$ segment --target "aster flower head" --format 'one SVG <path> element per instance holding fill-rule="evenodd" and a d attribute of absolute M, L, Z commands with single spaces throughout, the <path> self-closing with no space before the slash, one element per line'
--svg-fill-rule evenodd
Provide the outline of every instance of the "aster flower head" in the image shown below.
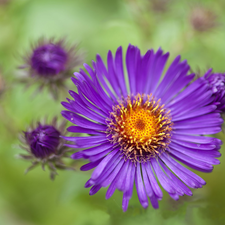
<path fill-rule="evenodd" d="M 213 93 L 214 98 L 214 102 L 218 103 L 217 104 L 217 109 L 222 111 L 224 114 L 225 110 L 225 73 L 212 73 L 212 69 L 209 69 L 206 74 L 201 79 L 205 80 L 209 85 Z"/>
<path fill-rule="evenodd" d="M 46 164 L 50 170 L 50 176 L 53 180 L 57 174 L 57 169 L 73 169 L 72 167 L 68 167 L 63 163 L 63 158 L 70 156 L 67 155 L 69 151 L 68 147 L 64 146 L 65 141 L 59 135 L 65 135 L 65 129 L 66 121 L 61 122 L 61 124 L 57 124 L 56 116 L 49 125 L 45 120 L 43 123 L 39 122 L 29 128 L 21 134 L 20 139 L 22 143 L 22 148 L 27 151 L 28 154 L 20 154 L 19 157 L 32 162 L 32 166 L 27 169 L 25 173 L 32 169 L 40 164 L 44 170 Z"/>
<path fill-rule="evenodd" d="M 195 30 L 198 32 L 205 32 L 210 30 L 218 26 L 217 17 L 217 15 L 210 9 L 206 8 L 202 6 L 197 6 L 193 8 L 190 15 L 190 21 L 193 28 Z"/>
<path fill-rule="evenodd" d="M 70 73 L 73 68 L 79 65 L 83 62 L 83 56 L 78 53 L 76 44 L 68 48 L 65 39 L 56 40 L 53 38 L 48 39 L 46 38 L 41 38 L 36 45 L 32 46 L 32 51 L 24 57 L 25 64 L 19 67 L 24 70 L 25 74 L 25 79 L 22 80 L 27 83 L 28 86 L 33 83 L 38 82 L 40 83 L 39 91 L 45 86 L 49 87 L 50 92 L 53 96 L 53 97 L 57 98 L 58 88 L 65 88 L 65 80 L 70 77 Z"/>
<path fill-rule="evenodd" d="M 93 68 L 86 64 L 84 66 L 90 76 L 82 69 L 71 79 L 77 87 L 78 93 L 68 91 L 73 99 L 61 104 L 68 110 L 62 111 L 62 115 L 76 126 L 68 126 L 68 131 L 74 133 L 86 133 L 88 137 L 63 137 L 67 140 L 74 143 L 66 144 L 72 148 L 85 149 L 72 155 L 72 159 L 88 159 L 89 163 L 81 167 L 82 172 L 95 168 L 90 178 L 85 185 L 86 189 L 90 187 L 90 195 L 94 194 L 104 187 L 109 186 L 106 195 L 107 199 L 111 197 L 116 189 L 123 192 L 122 208 L 125 212 L 132 195 L 134 182 L 139 200 L 144 209 L 149 206 L 149 200 L 154 208 L 158 208 L 158 201 L 162 199 L 163 194 L 159 184 L 166 190 L 173 199 L 178 200 L 181 195 L 193 195 L 188 187 L 199 188 L 206 182 L 200 177 L 185 167 L 180 162 L 194 169 L 206 172 L 212 171 L 214 164 L 220 164 L 216 158 L 220 156 L 219 150 L 222 142 L 218 139 L 201 135 L 212 134 L 220 132 L 222 120 L 219 113 L 215 112 L 217 106 L 212 103 L 213 94 L 208 85 L 201 80 L 191 83 L 194 74 L 188 75 L 189 67 L 186 60 L 181 61 L 180 56 L 176 57 L 167 70 L 163 72 L 170 53 L 164 54 L 160 48 L 158 51 L 148 50 L 143 56 L 137 47 L 129 45 L 126 54 L 126 71 L 124 70 L 122 48 L 118 48 L 114 57 L 110 50 L 107 54 L 107 67 L 101 57 L 97 54 L 96 61 L 92 63 Z"/>

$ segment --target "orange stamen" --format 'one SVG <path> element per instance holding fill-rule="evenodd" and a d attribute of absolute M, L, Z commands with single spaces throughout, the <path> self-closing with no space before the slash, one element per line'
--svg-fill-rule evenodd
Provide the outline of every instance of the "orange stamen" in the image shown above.
<path fill-rule="evenodd" d="M 119 104 L 114 107 L 108 122 L 108 129 L 107 131 L 111 137 L 113 143 L 118 143 L 121 147 L 121 151 L 124 153 L 125 157 L 130 159 L 134 161 L 140 161 L 140 162 L 148 160 L 168 148 L 168 144 L 170 143 L 170 135 L 172 128 L 171 117 L 170 119 L 169 113 L 164 107 L 164 105 L 160 105 L 160 100 L 156 101 L 152 95 L 148 95 L 146 96 L 138 94 L 139 95 L 135 96 L 133 101 L 131 101 L 131 97 L 129 97 L 125 100 Z"/>

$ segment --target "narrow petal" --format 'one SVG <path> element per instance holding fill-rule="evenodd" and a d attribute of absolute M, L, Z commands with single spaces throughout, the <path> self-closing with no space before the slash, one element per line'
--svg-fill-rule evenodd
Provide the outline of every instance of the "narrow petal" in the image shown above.
<path fill-rule="evenodd" d="M 185 141 L 174 139 L 173 138 L 172 143 L 176 143 L 189 149 L 204 150 L 204 151 L 209 150 L 217 150 L 217 145 L 214 145 L 217 143 L 213 144 L 215 143 L 201 144 L 193 143 Z"/>
<path fill-rule="evenodd" d="M 117 79 L 117 76 L 115 75 L 114 66 L 114 61 L 113 56 L 111 51 L 109 51 L 107 57 L 108 73 L 108 78 L 111 85 L 117 96 L 121 96 L 121 93 L 119 88 L 117 87 L 119 87 L 119 83 Z"/>
<path fill-rule="evenodd" d="M 125 193 L 126 197 L 129 199 L 132 197 L 133 189 L 135 174 L 135 169 L 136 169 L 134 164 L 132 163 L 130 163 L 130 166 L 129 166 L 126 178 L 125 189 L 126 190 Z"/>
<path fill-rule="evenodd" d="M 151 165 L 148 161 L 147 163 L 143 164 L 144 167 L 149 179 L 153 190 L 157 197 L 162 198 L 163 196 L 163 194 L 158 184 L 154 174 L 152 170 Z"/>
<path fill-rule="evenodd" d="M 162 170 L 158 164 L 158 163 L 154 157 L 151 161 L 152 166 L 157 177 L 160 183 L 165 190 L 170 193 L 174 193 L 176 192 L 173 187 L 170 183 L 170 181 L 163 171 Z"/>
<path fill-rule="evenodd" d="M 91 120 L 98 122 L 102 124 L 105 124 L 106 117 L 104 117 L 91 110 L 85 106 L 80 104 L 79 102 L 71 101 L 73 100 L 68 100 L 73 109 L 70 111 L 72 111 L 79 114 L 84 117 L 89 118 Z"/>
<path fill-rule="evenodd" d="M 136 94 L 136 76 L 137 56 L 138 52 L 140 53 L 136 46 L 129 45 L 127 50 L 126 57 L 126 63 L 128 75 L 130 86 L 130 90 L 131 94 Z"/>
<path fill-rule="evenodd" d="M 121 46 L 117 49 L 115 57 L 115 72 L 118 78 L 118 82 L 119 82 L 122 93 L 122 96 L 126 97 L 127 96 L 127 92 L 125 80 L 123 66 L 122 48 Z"/>
<path fill-rule="evenodd" d="M 154 209 L 158 209 L 159 207 L 158 200 L 156 196 L 155 197 L 155 193 L 154 195 L 150 197 L 150 201 Z"/>
<path fill-rule="evenodd" d="M 138 81 L 136 85 L 137 89 L 137 93 L 139 93 L 146 92 L 145 88 L 146 86 L 146 82 L 145 82 L 149 76 L 148 77 L 150 63 L 151 57 L 153 57 L 154 52 L 152 51 L 154 50 L 148 50 L 145 55 L 141 57 L 138 67 L 139 72 Z"/>
<path fill-rule="evenodd" d="M 195 136 L 189 135 L 177 134 L 173 134 L 173 139 L 179 140 L 181 141 L 185 141 L 194 143 L 205 144 L 212 144 L 213 142 L 218 143 L 216 142 L 220 143 L 220 145 L 222 144 L 220 140 L 215 138 L 202 136 Z"/>
<path fill-rule="evenodd" d="M 124 159 L 121 159 L 119 163 L 114 169 L 112 173 L 108 176 L 106 180 L 105 180 L 101 183 L 102 187 L 107 187 L 114 179 L 118 180 L 118 176 L 119 177 L 121 172 L 120 171 L 124 163 Z"/>
<path fill-rule="evenodd" d="M 174 122 L 177 121 L 186 119 L 191 118 L 202 115 L 212 112 L 217 108 L 215 105 L 208 105 L 210 106 L 206 106 L 195 110 L 180 116 L 178 115 L 179 116 L 174 115 L 173 120 Z"/>
<path fill-rule="evenodd" d="M 161 166 L 164 170 L 167 175 L 170 179 L 172 183 L 173 183 L 175 188 L 179 187 L 186 195 L 192 196 L 192 194 L 191 190 L 187 187 L 186 188 L 185 184 L 180 181 L 166 166 L 160 159 L 159 162 Z"/>
<path fill-rule="evenodd" d="M 122 207 L 123 211 L 126 212 L 128 207 L 129 201 L 129 199 L 125 196 L 127 195 L 123 194 Z"/>
<path fill-rule="evenodd" d="M 88 101 L 83 95 L 79 87 L 78 88 L 78 93 L 80 94 L 78 94 L 75 92 L 70 90 L 69 93 L 74 99 L 76 103 L 77 102 L 81 105 L 86 106 L 84 107 L 88 107 L 93 111 L 99 114 L 100 115 L 107 117 L 108 117 L 108 113 L 107 113 L 103 110 L 99 108 L 93 104 Z"/>
<path fill-rule="evenodd" d="M 82 166 L 80 169 L 82 171 L 87 171 L 92 169 L 99 165 L 99 164 L 102 160 L 100 158 L 100 160 L 93 162 L 91 162 Z"/>
<path fill-rule="evenodd" d="M 109 150 L 113 148 L 111 147 L 113 147 L 111 143 L 107 142 L 107 143 L 102 144 L 95 147 L 94 147 L 87 149 L 83 150 L 82 153 L 87 156 L 90 156 L 98 154 L 108 149 Z"/>
<path fill-rule="evenodd" d="M 101 186 L 99 185 L 94 185 L 90 190 L 89 195 L 93 195 L 97 193 L 101 188 Z"/>
<path fill-rule="evenodd" d="M 108 73 L 103 62 L 102 58 L 98 55 L 96 57 L 96 71 L 98 75 L 99 81 L 100 79 L 101 84 L 113 100 L 116 101 L 115 95 L 112 92 L 106 83 L 104 77 L 108 78 Z"/>
<path fill-rule="evenodd" d="M 168 156 L 167 153 L 162 153 L 160 157 L 169 168 L 182 180 L 188 185 L 193 188 L 199 187 L 201 185 L 205 185 L 206 183 L 203 179 L 194 173 L 183 166 L 181 165 L 173 159 L 171 158 L 173 157 Z M 183 180 L 184 178 L 185 180 L 185 181 Z"/>
<path fill-rule="evenodd" d="M 125 190 L 125 180 L 127 172 L 129 167 L 130 162 L 128 159 L 124 164 L 122 169 L 121 170 L 120 175 L 117 182 L 117 186 L 116 184 L 118 190 L 123 191 Z"/>
<path fill-rule="evenodd" d="M 148 177 L 144 166 L 143 165 L 142 163 L 141 167 L 142 165 L 142 174 L 145 187 L 146 191 L 146 194 L 150 197 L 152 197 L 154 194 L 154 192 L 153 192 L 151 184 Z"/>
<path fill-rule="evenodd" d="M 95 134 L 100 134 L 100 132 L 92 129 L 87 129 L 82 127 L 76 126 L 71 126 L 67 128 L 68 133 L 69 132 L 76 133 L 83 133 L 97 135 Z"/>
<path fill-rule="evenodd" d="M 91 178 L 91 179 L 95 180 L 93 179 L 97 179 L 98 176 L 100 176 L 108 162 L 113 158 L 118 151 L 119 150 L 115 150 L 113 151 L 106 156 L 97 167 L 93 172 Z"/>
<path fill-rule="evenodd" d="M 172 193 L 169 193 L 169 194 L 171 197 L 172 198 L 177 201 L 178 199 L 179 201 L 179 195 L 175 193 L 176 194 Z"/>
<path fill-rule="evenodd" d="M 186 163 L 188 163 L 188 165 L 192 165 L 196 167 L 204 170 L 210 171 L 214 168 L 213 167 L 211 164 L 204 162 L 201 161 L 190 157 L 179 152 L 174 150 L 171 147 L 170 151 L 169 151 L 172 156 L 181 160 L 185 162 Z"/>
<path fill-rule="evenodd" d="M 94 180 L 92 178 L 92 180 L 94 184 L 98 184 L 102 185 L 103 182 L 108 179 L 108 178 L 113 172 L 114 171 L 121 160 L 120 156 L 118 155 L 120 154 L 116 154 L 109 162 L 105 167 L 103 173 L 99 176 L 98 177 L 98 178 Z"/>
<path fill-rule="evenodd" d="M 108 128 L 104 125 L 99 124 L 95 123 L 94 123 L 74 113 L 66 111 L 62 111 L 61 113 L 63 117 L 75 124 L 81 127 L 87 128 L 88 129 L 92 129 L 97 130 L 104 131 Z"/>
<path fill-rule="evenodd" d="M 221 154 L 217 151 L 203 151 L 203 150 L 199 152 L 198 150 L 194 150 L 186 148 L 175 143 L 171 143 L 170 146 L 170 152 L 172 152 L 175 156 L 177 151 L 178 152 L 188 156 L 191 158 L 200 160 L 207 163 L 212 164 L 219 164 L 219 160 L 213 158 L 215 157 L 219 157 L 220 155 Z"/>
<path fill-rule="evenodd" d="M 148 206 L 148 200 L 145 190 L 143 183 L 140 167 L 140 163 L 137 163 L 136 172 L 135 178 L 135 182 L 137 190 L 138 197 L 141 204 L 144 208 L 147 208 Z"/>
<path fill-rule="evenodd" d="M 181 91 L 184 86 L 188 85 L 193 78 L 194 78 L 195 74 L 192 74 L 188 76 L 185 76 L 187 72 L 188 71 L 183 71 L 183 75 L 182 73 L 179 78 L 172 84 L 171 85 L 170 87 L 162 97 L 162 99 L 161 97 L 162 102 L 166 103 L 170 101 L 174 96 L 175 95 Z M 189 69 L 190 68 L 186 69 L 189 70 Z"/>

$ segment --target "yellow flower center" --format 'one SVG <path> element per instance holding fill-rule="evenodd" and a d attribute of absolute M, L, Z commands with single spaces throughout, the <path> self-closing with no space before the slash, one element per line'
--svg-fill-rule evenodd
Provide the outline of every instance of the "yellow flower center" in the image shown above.
<path fill-rule="evenodd" d="M 160 99 L 156 102 L 151 94 L 146 96 L 139 94 L 133 98 L 129 97 L 114 107 L 109 119 L 108 128 L 108 132 L 114 144 L 118 144 L 121 146 L 121 150 L 127 158 L 136 161 L 145 161 L 159 154 L 167 148 L 170 141 L 170 135 L 172 128 L 171 117 L 170 119 L 169 113 L 164 107 L 163 105 L 160 105 Z"/>
<path fill-rule="evenodd" d="M 130 137 L 131 137 L 136 141 L 140 143 L 141 143 L 145 142 L 143 141 L 149 138 L 156 133 L 157 127 L 156 121 L 157 123 L 157 121 L 153 114 L 149 111 L 139 107 L 135 109 L 127 115 L 124 121 L 124 130 L 126 134 Z"/>

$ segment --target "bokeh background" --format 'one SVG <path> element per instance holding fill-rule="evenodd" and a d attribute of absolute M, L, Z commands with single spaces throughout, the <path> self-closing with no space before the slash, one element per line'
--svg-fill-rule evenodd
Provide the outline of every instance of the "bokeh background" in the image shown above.
<path fill-rule="evenodd" d="M 151 206 L 146 210 L 141 207 L 135 192 L 126 213 L 122 212 L 121 204 L 123 195 L 117 190 L 111 199 L 105 200 L 105 190 L 103 189 L 93 196 L 89 196 L 88 190 L 83 187 L 91 172 L 69 171 L 61 171 L 54 182 L 50 180 L 48 172 L 37 168 L 24 175 L 24 171 L 30 164 L 18 159 L 14 155 L 24 152 L 19 147 L 18 132 L 25 130 L 31 121 L 42 118 L 46 115 L 50 118 L 56 115 L 60 118 L 60 112 L 63 108 L 60 103 L 69 95 L 61 93 L 58 103 L 54 101 L 45 90 L 35 97 L 31 97 L 36 87 L 25 90 L 24 85 L 18 82 L 17 77 L 19 72 L 17 68 L 22 62 L 20 56 L 29 51 L 31 43 L 36 42 L 39 37 L 66 37 L 72 43 L 79 43 L 79 47 L 85 54 L 86 60 L 89 64 L 98 52 L 105 60 L 108 49 L 115 51 L 121 44 L 125 50 L 129 43 L 139 46 L 143 53 L 150 48 L 156 49 L 160 47 L 165 51 L 170 51 L 170 62 L 176 55 L 181 54 L 182 59 L 187 59 L 193 71 L 199 74 L 204 73 L 211 66 L 215 72 L 225 72 L 225 0 L 219 0 L 185 1 L 181 0 L 0 0 L 0 89 L 4 91 L 0 96 L 0 225 L 62 225 L 78 225 L 161 224 L 165 225 L 188 224 L 225 224 L 225 162 L 224 145 L 222 149 L 221 164 L 216 166 L 211 174 L 197 173 L 206 180 L 207 184 L 201 189 L 194 191 L 193 197 L 183 197 L 177 202 L 169 198 L 166 192 L 158 210 L 154 210 Z M 224 140 L 225 134 L 221 133 L 216 136 Z M 69 88 L 74 89 L 72 82 L 68 81 Z"/>

